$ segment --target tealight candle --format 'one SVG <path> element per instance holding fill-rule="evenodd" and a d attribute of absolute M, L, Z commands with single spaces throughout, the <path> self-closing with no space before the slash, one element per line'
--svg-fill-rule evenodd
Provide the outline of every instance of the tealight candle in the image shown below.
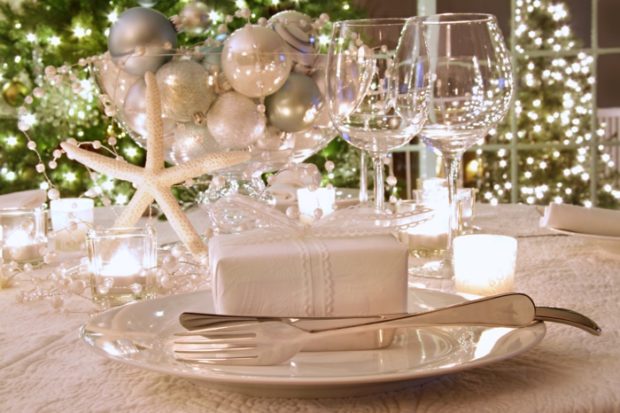
<path fill-rule="evenodd" d="M 514 290 L 514 278 L 518 244 L 516 239 L 508 236 L 481 234 L 458 236 L 453 240 L 453 264 L 455 280 L 455 289 L 460 292 L 481 295 L 491 295 L 508 292 Z"/>
<path fill-rule="evenodd" d="M 152 227 L 145 228 L 119 228 L 104 230 L 92 230 L 88 232 L 87 239 L 89 258 L 89 267 L 93 300 L 103 306 L 111 306 L 123 304 L 143 298 L 151 298 L 155 292 L 155 277 L 154 270 L 157 265 L 156 235 Z"/>
<path fill-rule="evenodd" d="M 77 251 L 82 249 L 85 244 L 86 234 L 88 229 L 92 228 L 94 220 L 94 200 L 85 198 L 64 198 L 62 199 L 52 200 L 50 204 L 52 227 L 55 233 L 55 246 L 58 251 Z"/>
<path fill-rule="evenodd" d="M 42 261 L 47 242 L 46 233 L 45 211 L 41 208 L 8 208 L 0 210 L 0 223 L 3 235 L 2 252 L 4 262 L 9 262 L 14 261 L 21 264 L 26 263 L 37 263 Z"/>
<path fill-rule="evenodd" d="M 433 255 L 439 254 L 447 248 L 448 244 L 449 218 L 447 205 L 443 207 L 438 207 L 433 210 L 433 215 L 430 219 L 404 231 L 399 234 L 399 239 L 403 242 L 408 245 L 410 253 L 414 256 L 419 257 L 427 257 Z"/>
<path fill-rule="evenodd" d="M 447 180 L 444 178 L 439 178 L 435 177 L 433 178 L 429 178 L 421 180 L 421 186 L 423 191 L 427 192 L 432 191 L 443 189 L 447 189 Z M 419 186 L 419 180 L 418 184 Z"/>
<path fill-rule="evenodd" d="M 330 214 L 334 211 L 335 199 L 335 188 L 318 188 L 313 190 L 306 188 L 301 188 L 297 190 L 297 198 L 299 211 L 302 219 L 311 220 L 317 217 L 317 210 L 321 210 L 320 217 L 326 216 Z"/>

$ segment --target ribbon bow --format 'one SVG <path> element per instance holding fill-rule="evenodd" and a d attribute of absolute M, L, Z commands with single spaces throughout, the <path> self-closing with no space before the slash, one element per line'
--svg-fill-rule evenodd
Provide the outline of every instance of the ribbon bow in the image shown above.
<path fill-rule="evenodd" d="M 220 233 L 238 233 L 255 230 L 258 236 L 257 240 L 264 241 L 311 236 L 320 238 L 353 237 L 367 235 L 387 234 L 397 231 L 402 231 L 430 218 L 432 214 L 431 210 L 418 205 L 405 212 L 378 212 L 371 207 L 360 205 L 337 210 L 331 214 L 308 224 L 303 224 L 297 219 L 290 218 L 285 214 L 272 207 L 245 196 L 233 195 L 219 200 L 208 208 L 211 222 L 214 229 Z"/>

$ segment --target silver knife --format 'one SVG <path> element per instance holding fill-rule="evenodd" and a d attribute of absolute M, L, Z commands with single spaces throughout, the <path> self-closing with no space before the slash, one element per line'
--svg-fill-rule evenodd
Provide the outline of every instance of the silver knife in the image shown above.
<path fill-rule="evenodd" d="M 448 307 L 414 314 L 402 313 L 367 316 L 339 317 L 286 317 L 264 316 L 245 316 L 187 312 L 182 313 L 179 318 L 181 325 L 191 331 L 234 323 L 244 323 L 276 321 L 293 325 L 307 331 L 318 331 L 373 324 L 379 324 L 384 322 L 406 318 L 415 324 L 414 315 L 423 319 L 432 314 L 436 314 L 448 308 L 455 308 L 462 307 L 464 311 L 472 301 L 467 301 Z M 534 311 L 532 321 L 546 321 L 562 323 L 576 327 L 594 335 L 601 335 L 601 329 L 593 320 L 581 314 L 571 310 L 551 307 L 536 307 L 530 297 L 524 294 L 516 293 L 504 294 L 504 296 L 510 295 L 527 297 L 530 301 Z M 486 301 L 493 297 L 487 297 L 476 301 Z M 494 318 L 490 314 L 488 318 Z"/>

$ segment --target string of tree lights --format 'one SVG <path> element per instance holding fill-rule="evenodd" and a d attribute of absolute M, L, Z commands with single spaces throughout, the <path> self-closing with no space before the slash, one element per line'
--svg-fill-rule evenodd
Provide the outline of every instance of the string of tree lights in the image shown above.
<path fill-rule="evenodd" d="M 135 189 L 126 182 L 120 182 L 90 171 L 63 156 L 58 144 L 69 137 L 95 151 L 106 152 L 135 164 L 144 164 L 145 151 L 131 139 L 119 125 L 105 115 L 99 101 L 98 90 L 89 73 L 88 58 L 105 52 L 110 27 L 124 10 L 137 6 L 152 7 L 169 17 L 178 25 L 191 21 L 191 30 L 181 30 L 178 36 L 178 46 L 196 45 L 208 38 L 233 31 L 249 21 L 255 23 L 283 10 L 294 9 L 312 16 L 326 15 L 335 20 L 360 17 L 361 13 L 347 2 L 295 0 L 291 1 L 267 0 L 217 0 L 202 2 L 163 0 L 128 1 L 124 0 L 78 2 L 66 0 L 39 2 L 26 0 L 17 6 L 5 3 L 0 4 L 0 55 L 4 62 L 0 66 L 0 79 L 3 101 L 0 107 L 0 192 L 5 193 L 38 187 L 50 191 L 50 197 L 84 195 L 97 198 L 104 204 L 126 204 Z M 329 24 L 317 39 L 323 49 L 328 45 Z M 196 193 L 187 189 L 176 193 L 182 200 L 193 201 Z M 337 145 L 326 150 L 337 159 L 341 155 Z"/>
<path fill-rule="evenodd" d="M 485 150 L 481 147 L 476 150 L 476 156 L 466 164 L 465 178 L 479 187 L 482 200 L 493 203 L 510 202 L 513 185 L 510 171 L 517 171 L 517 201 L 530 204 L 567 203 L 592 206 L 591 174 L 596 173 L 596 198 L 599 206 L 618 207 L 620 198 L 617 167 L 611 159 L 608 149 L 603 144 L 592 145 L 593 139 L 602 137 L 604 133 L 602 125 L 593 124 L 593 90 L 595 78 L 592 68 L 593 56 L 578 51 L 581 45 L 571 29 L 569 11 L 564 3 L 544 0 L 517 0 L 513 15 L 515 41 L 513 48 L 517 56 L 514 67 L 517 90 L 512 113 L 497 130 L 492 130 L 485 143 L 503 146 L 497 149 Z M 537 51 L 554 51 L 554 57 L 535 55 Z M 510 145 L 515 140 L 520 149 Z M 517 164 L 515 169 L 511 164 L 515 159 Z"/>

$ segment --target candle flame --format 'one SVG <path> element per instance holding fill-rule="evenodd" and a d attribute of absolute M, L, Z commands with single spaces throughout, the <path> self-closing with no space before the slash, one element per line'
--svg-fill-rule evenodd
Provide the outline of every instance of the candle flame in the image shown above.
<path fill-rule="evenodd" d="M 115 276 L 120 277 L 137 275 L 143 267 L 135 255 L 131 253 L 128 248 L 121 248 L 113 255 L 108 264 L 104 266 L 101 272 L 101 275 L 106 276 Z"/>

